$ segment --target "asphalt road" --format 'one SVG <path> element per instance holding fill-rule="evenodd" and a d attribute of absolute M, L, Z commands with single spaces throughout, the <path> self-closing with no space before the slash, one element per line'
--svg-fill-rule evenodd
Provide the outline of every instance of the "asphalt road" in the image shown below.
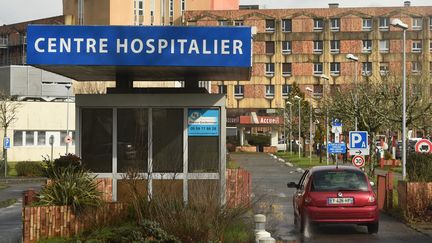
<path fill-rule="evenodd" d="M 284 163 L 274 159 L 267 154 L 259 153 L 242 153 L 240 154 L 231 154 L 231 157 L 242 167 L 249 171 L 252 175 L 252 192 L 256 203 L 254 204 L 255 213 L 261 213 L 267 215 L 267 223 L 266 230 L 272 233 L 272 237 L 278 240 L 290 242 L 344 242 L 369 243 L 378 242 L 405 243 L 409 242 L 422 243 L 428 243 L 432 242 L 431 238 L 408 227 L 404 224 L 384 214 L 381 214 L 379 234 L 369 235 L 365 226 L 345 225 L 323 225 L 312 229 L 308 237 L 301 236 L 294 228 L 293 217 L 292 196 L 295 189 L 287 188 L 286 183 L 292 181 L 297 182 L 303 173 L 297 171 L 297 168 L 288 166 Z"/>
<path fill-rule="evenodd" d="M 9 199 L 14 198 L 18 200 L 17 203 L 5 208 L 0 208 L 0 243 L 12 243 L 21 242 L 22 234 L 22 192 L 28 189 L 32 188 L 36 190 L 40 189 L 42 182 L 21 183 L 12 183 L 6 184 L 10 187 L 0 190 L 0 201 Z"/>

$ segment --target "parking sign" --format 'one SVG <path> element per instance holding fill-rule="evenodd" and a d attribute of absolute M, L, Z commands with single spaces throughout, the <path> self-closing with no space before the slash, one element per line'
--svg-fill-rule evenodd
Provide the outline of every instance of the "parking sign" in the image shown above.
<path fill-rule="evenodd" d="M 350 131 L 349 134 L 349 143 L 350 155 L 369 155 L 368 133 L 367 131 L 366 131 Z"/>
<path fill-rule="evenodd" d="M 10 147 L 10 138 L 9 137 L 5 137 L 4 140 L 4 147 L 5 149 L 9 149 Z"/>

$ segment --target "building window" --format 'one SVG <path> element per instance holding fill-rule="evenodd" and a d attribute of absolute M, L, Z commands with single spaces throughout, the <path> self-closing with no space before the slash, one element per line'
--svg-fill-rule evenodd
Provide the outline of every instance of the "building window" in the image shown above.
<path fill-rule="evenodd" d="M 422 30 L 423 23 L 423 19 L 421 18 L 413 18 L 412 21 L 412 29 L 415 30 Z"/>
<path fill-rule="evenodd" d="M 265 44 L 265 53 L 268 55 L 273 55 L 275 52 L 275 45 L 273 41 L 266 41 Z"/>
<path fill-rule="evenodd" d="M 387 17 L 380 17 L 379 20 L 379 30 L 382 31 L 388 31 L 389 29 L 389 18 Z"/>
<path fill-rule="evenodd" d="M 292 50 L 291 47 L 291 41 L 282 41 L 282 54 L 290 54 Z"/>
<path fill-rule="evenodd" d="M 362 40 L 362 52 L 365 53 L 371 53 L 372 49 L 372 41 L 370 40 Z"/>
<path fill-rule="evenodd" d="M 386 76 L 389 72 L 389 63 L 385 62 L 383 62 L 379 64 L 380 66 L 380 75 L 382 76 Z"/>
<path fill-rule="evenodd" d="M 228 26 L 228 21 L 226 20 L 219 20 L 218 23 L 219 26 Z"/>
<path fill-rule="evenodd" d="M 316 53 L 321 54 L 323 51 L 323 41 L 314 41 L 314 47 L 313 52 Z"/>
<path fill-rule="evenodd" d="M 290 63 L 282 63 L 282 76 L 291 76 L 292 74 L 292 64 Z"/>
<path fill-rule="evenodd" d="M 331 40 L 330 45 L 330 53 L 335 54 L 340 52 L 340 41 L 338 40 Z"/>
<path fill-rule="evenodd" d="M 380 40 L 379 43 L 379 51 L 382 53 L 388 53 L 389 51 L 389 40 Z"/>
<path fill-rule="evenodd" d="M 413 40 L 412 43 L 412 52 L 415 53 L 420 53 L 422 50 L 422 41 L 420 40 Z"/>
<path fill-rule="evenodd" d="M 183 109 L 163 108 L 153 108 L 152 113 L 152 154 L 153 160 L 152 162 L 153 172 L 160 173 L 178 173 L 183 171 L 183 124 L 180 122 L 183 118 Z"/>
<path fill-rule="evenodd" d="M 292 30 L 292 20 L 290 19 L 283 19 L 282 22 L 282 32 L 291 32 Z"/>
<path fill-rule="evenodd" d="M 185 4 L 186 0 L 181 0 L 181 7 L 180 5 L 181 9 L 180 9 L 182 13 L 185 11 Z"/>
<path fill-rule="evenodd" d="M 432 29 L 432 17 L 429 17 L 429 27 L 431 31 Z"/>
<path fill-rule="evenodd" d="M 268 77 L 274 76 L 274 63 L 266 63 L 265 70 L 265 76 L 270 76 Z"/>
<path fill-rule="evenodd" d="M 218 93 L 221 94 L 227 94 L 227 86 L 225 85 L 218 85 Z"/>
<path fill-rule="evenodd" d="M 421 73 L 421 64 L 419 62 L 415 61 L 411 63 L 411 70 L 412 74 L 417 75 Z"/>
<path fill-rule="evenodd" d="M 314 19 L 314 25 L 313 30 L 316 31 L 322 31 L 324 28 L 324 23 L 323 19 Z"/>
<path fill-rule="evenodd" d="M 96 108 L 83 108 L 81 111 L 81 122 L 82 126 L 81 131 L 81 154 L 84 167 L 96 173 L 112 173 L 112 158 L 113 136 L 113 113 L 112 109 Z"/>
<path fill-rule="evenodd" d="M 364 18 L 362 21 L 362 27 L 363 31 L 368 31 L 372 30 L 372 19 L 370 18 Z"/>
<path fill-rule="evenodd" d="M 322 97 L 323 95 L 323 85 L 317 84 L 319 85 L 313 85 L 313 96 L 316 97 Z"/>
<path fill-rule="evenodd" d="M 234 90 L 234 97 L 237 98 L 243 98 L 244 96 L 244 85 L 235 85 Z"/>
<path fill-rule="evenodd" d="M 265 31 L 268 32 L 274 32 L 275 28 L 275 20 L 266 20 L 266 27 Z"/>
<path fill-rule="evenodd" d="M 148 150 L 148 109 L 128 108 L 117 109 L 117 130 L 122 132 L 117 133 L 117 168 L 118 172 L 126 173 L 128 169 L 133 168 L 142 173 L 147 172 Z"/>
<path fill-rule="evenodd" d="M 37 145 L 42 146 L 46 145 L 46 132 L 44 131 L 38 131 L 37 134 Z"/>
<path fill-rule="evenodd" d="M 173 1 L 175 0 L 170 0 L 169 3 L 169 16 L 172 17 L 173 17 L 174 13 L 174 5 Z"/>
<path fill-rule="evenodd" d="M 34 135 L 35 132 L 33 131 L 26 131 L 25 134 L 25 145 L 28 146 L 33 146 L 35 144 L 34 141 L 35 136 Z"/>
<path fill-rule="evenodd" d="M 14 138 L 14 146 L 23 146 L 23 131 L 14 131 L 13 140 Z"/>
<path fill-rule="evenodd" d="M 319 75 L 323 73 L 323 64 L 321 63 L 314 63 L 313 66 L 313 74 L 315 75 Z"/>
<path fill-rule="evenodd" d="M 331 21 L 331 31 L 339 31 L 340 29 L 340 19 L 338 18 L 332 18 Z"/>
<path fill-rule="evenodd" d="M 340 74 L 340 63 L 338 62 L 332 62 L 330 65 L 330 72 L 332 76 L 339 76 Z"/>
<path fill-rule="evenodd" d="M 235 20 L 234 22 L 234 26 L 243 26 L 244 25 L 244 21 L 242 20 Z"/>
<path fill-rule="evenodd" d="M 282 97 L 284 98 L 288 98 L 289 94 L 291 90 L 291 85 L 285 84 L 283 84 L 282 87 Z"/>
<path fill-rule="evenodd" d="M 429 41 L 430 45 L 429 44 L 430 48 L 429 46 L 430 52 L 432 52 L 432 40 Z M 431 66 L 431 68 L 432 68 L 432 67 Z"/>
<path fill-rule="evenodd" d="M 372 63 L 370 62 L 363 62 L 362 65 L 362 75 L 365 76 L 370 76 L 372 73 Z"/>
<path fill-rule="evenodd" d="M 274 98 L 275 90 L 275 86 L 273 85 L 266 85 L 265 88 L 265 94 L 266 98 Z"/>

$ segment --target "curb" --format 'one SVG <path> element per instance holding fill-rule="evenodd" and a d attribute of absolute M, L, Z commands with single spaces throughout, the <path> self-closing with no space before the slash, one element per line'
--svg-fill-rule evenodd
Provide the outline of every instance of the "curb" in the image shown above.
<path fill-rule="evenodd" d="M 28 178 L 22 177 L 24 178 L 16 178 L 10 177 L 12 178 L 0 178 L 0 183 L 7 184 L 17 183 L 34 182 L 46 182 L 47 178 L 42 177 Z"/>

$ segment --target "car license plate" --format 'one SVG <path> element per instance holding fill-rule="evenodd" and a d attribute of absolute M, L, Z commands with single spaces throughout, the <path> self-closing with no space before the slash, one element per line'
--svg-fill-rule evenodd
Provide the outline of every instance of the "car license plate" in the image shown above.
<path fill-rule="evenodd" d="M 328 203 L 329 205 L 338 204 L 353 204 L 353 198 L 328 198 Z"/>

